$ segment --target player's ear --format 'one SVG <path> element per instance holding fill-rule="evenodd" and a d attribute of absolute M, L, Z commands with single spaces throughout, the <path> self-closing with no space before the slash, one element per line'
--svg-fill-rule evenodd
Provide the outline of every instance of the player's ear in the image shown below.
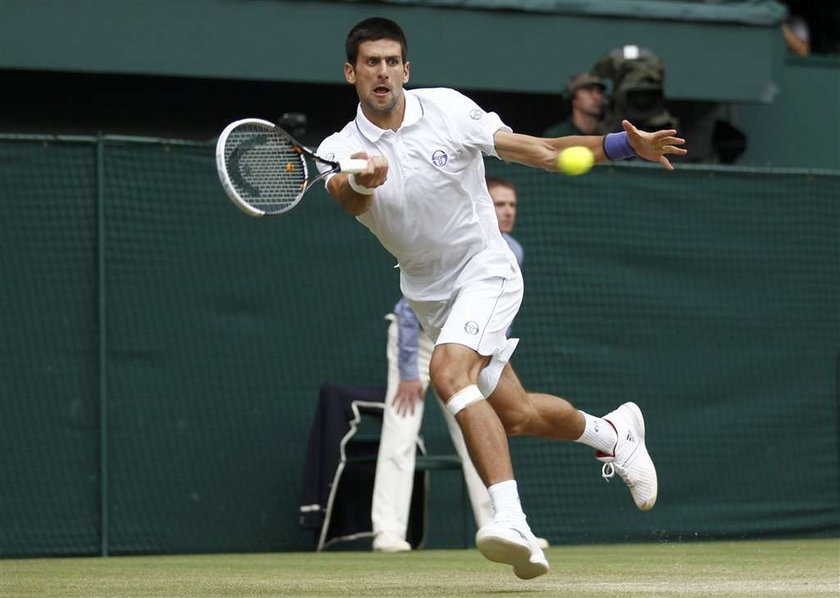
<path fill-rule="evenodd" d="M 407 83 L 409 80 L 410 63 L 405 61 L 404 66 L 404 71 L 403 84 Z"/>
<path fill-rule="evenodd" d="M 348 62 L 344 62 L 344 75 L 347 82 L 351 84 L 355 84 L 356 76 L 354 67 Z"/>

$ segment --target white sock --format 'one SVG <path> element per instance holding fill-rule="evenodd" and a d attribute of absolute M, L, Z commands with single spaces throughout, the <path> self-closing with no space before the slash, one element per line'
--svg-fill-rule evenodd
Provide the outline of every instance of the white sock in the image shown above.
<path fill-rule="evenodd" d="M 524 519 L 525 515 L 522 509 L 518 493 L 517 483 L 514 479 L 494 484 L 488 487 L 488 491 L 493 505 L 496 520 L 503 519 Z"/>
<path fill-rule="evenodd" d="M 584 432 L 576 442 L 585 444 L 603 453 L 612 455 L 617 441 L 617 435 L 613 426 L 603 418 L 595 417 L 580 410 L 580 412 L 586 418 L 586 424 Z"/>

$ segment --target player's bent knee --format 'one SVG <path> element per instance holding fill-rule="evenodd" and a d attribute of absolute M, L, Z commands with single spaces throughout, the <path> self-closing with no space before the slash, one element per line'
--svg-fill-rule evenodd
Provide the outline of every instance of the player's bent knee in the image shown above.
<path fill-rule="evenodd" d="M 447 344 L 436 347 L 431 357 L 429 369 L 432 384 L 439 397 L 450 397 L 470 385 L 474 385 L 481 368 L 488 359 L 479 355 L 467 347 L 455 344 Z"/>
<path fill-rule="evenodd" d="M 453 417 L 461 411 L 470 405 L 485 399 L 476 385 L 470 385 L 455 393 L 446 403 L 446 408 Z"/>

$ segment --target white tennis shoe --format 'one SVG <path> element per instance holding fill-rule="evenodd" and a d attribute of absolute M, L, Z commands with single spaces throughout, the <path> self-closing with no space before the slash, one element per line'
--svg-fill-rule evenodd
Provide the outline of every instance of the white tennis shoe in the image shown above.
<path fill-rule="evenodd" d="M 616 430 L 618 439 L 612 455 L 596 451 L 596 458 L 603 463 L 602 476 L 607 482 L 617 473 L 628 487 L 636 505 L 641 510 L 649 510 L 655 505 L 658 493 L 658 482 L 656 470 L 645 444 L 645 423 L 640 409 L 634 402 L 626 402 L 613 411 L 603 416 Z"/>
<path fill-rule="evenodd" d="M 489 560 L 496 562 L 512 565 L 515 575 L 521 579 L 532 579 L 549 571 L 549 565 L 537 539 L 531 531 L 525 519 L 518 521 L 494 521 L 478 530 L 476 537 L 476 545 L 480 553 Z"/>
<path fill-rule="evenodd" d="M 400 552 L 406 552 L 411 551 L 411 546 L 407 541 L 396 534 L 391 532 L 380 532 L 375 537 L 371 546 L 375 552 L 393 553 Z"/>

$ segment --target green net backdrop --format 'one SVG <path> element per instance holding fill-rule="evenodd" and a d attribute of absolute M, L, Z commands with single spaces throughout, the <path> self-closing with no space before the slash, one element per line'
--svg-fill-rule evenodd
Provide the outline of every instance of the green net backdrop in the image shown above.
<path fill-rule="evenodd" d="M 251 220 L 224 197 L 215 172 L 211 145 L 109 137 L 98 139 L 1 139 L 0 158 L 2 280 L 0 366 L 0 555 L 309 550 L 316 539 L 297 525 L 305 446 L 321 383 L 371 386 L 385 383 L 385 315 L 399 296 L 394 261 L 365 229 L 337 207 L 319 187 L 282 220 Z M 514 331 L 523 339 L 513 361 L 526 387 L 560 394 L 591 413 L 602 414 L 626 399 L 642 404 L 648 422 L 649 446 L 660 471 L 660 500 L 653 512 L 637 512 L 620 480 L 605 484 L 588 448 L 534 439 L 511 440 L 524 505 L 536 531 L 556 543 L 836 535 L 840 529 L 840 461 L 838 437 L 838 359 L 840 355 L 840 177 L 838 173 L 681 167 L 673 174 L 645 165 L 604 166 L 583 177 L 567 178 L 488 160 L 488 172 L 509 178 L 519 187 L 520 211 L 515 234 L 525 247 L 526 297 Z M 461 545 L 459 477 L 449 473 L 432 476 L 429 546 Z M 451 452 L 439 410 L 430 406 L 424 430 L 430 452 Z"/>

